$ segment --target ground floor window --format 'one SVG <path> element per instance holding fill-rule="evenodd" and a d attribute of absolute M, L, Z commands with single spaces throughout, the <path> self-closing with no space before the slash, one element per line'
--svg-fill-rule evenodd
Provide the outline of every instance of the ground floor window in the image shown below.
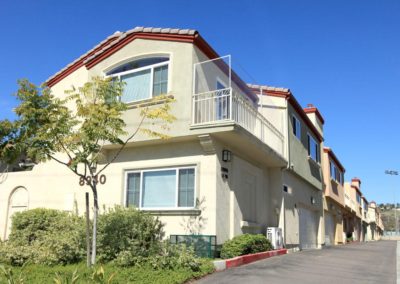
<path fill-rule="evenodd" d="M 179 168 L 173 168 L 150 170 L 131 171 L 127 172 L 126 181 L 126 206 L 133 206 L 146 209 L 160 209 L 183 208 L 193 208 L 195 203 L 195 167 L 181 167 Z"/>

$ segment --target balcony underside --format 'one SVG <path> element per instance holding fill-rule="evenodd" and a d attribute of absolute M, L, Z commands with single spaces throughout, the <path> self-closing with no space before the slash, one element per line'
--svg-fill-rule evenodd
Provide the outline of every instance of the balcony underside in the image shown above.
<path fill-rule="evenodd" d="M 209 134 L 220 142 L 228 147 L 235 154 L 242 156 L 242 157 L 269 167 L 283 167 L 287 166 L 287 162 L 285 158 L 279 154 L 270 147 L 244 128 L 232 121 L 218 124 L 208 125 L 199 125 L 191 126 L 191 129 L 197 133 Z"/>

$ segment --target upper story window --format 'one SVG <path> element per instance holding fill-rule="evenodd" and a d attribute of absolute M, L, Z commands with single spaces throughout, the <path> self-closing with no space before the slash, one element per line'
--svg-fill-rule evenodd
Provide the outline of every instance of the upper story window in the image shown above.
<path fill-rule="evenodd" d="M 320 161 L 320 154 L 319 145 L 313 137 L 309 134 L 307 135 L 308 139 L 308 153 L 309 157 L 311 157 L 315 162 L 319 163 Z"/>
<path fill-rule="evenodd" d="M 358 204 L 361 204 L 361 196 L 357 191 L 356 195 L 356 199 Z"/>
<path fill-rule="evenodd" d="M 330 161 L 330 171 L 331 179 L 335 180 L 336 181 L 340 184 L 343 184 L 343 174 L 337 166 L 333 161 Z"/>
<path fill-rule="evenodd" d="M 331 160 L 330 163 L 330 173 L 331 179 L 335 179 L 335 166 L 333 162 Z"/>
<path fill-rule="evenodd" d="M 106 74 L 107 76 L 115 78 L 125 83 L 123 94 L 121 101 L 126 103 L 148 99 L 164 94 L 168 93 L 168 77 L 169 57 L 150 57 L 129 62 L 115 68 Z"/>
<path fill-rule="evenodd" d="M 134 206 L 138 208 L 145 209 L 161 210 L 166 209 L 172 209 L 193 208 L 195 205 L 195 167 L 182 167 L 178 168 L 169 168 L 150 170 L 146 170 L 127 172 L 126 181 L 126 206 Z"/>
<path fill-rule="evenodd" d="M 293 133 L 300 141 L 301 139 L 301 126 L 300 121 L 297 117 L 293 115 L 292 117 L 292 121 Z"/>

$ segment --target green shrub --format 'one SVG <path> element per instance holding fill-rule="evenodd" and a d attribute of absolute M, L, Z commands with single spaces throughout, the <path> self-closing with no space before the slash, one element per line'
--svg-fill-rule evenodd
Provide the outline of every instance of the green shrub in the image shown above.
<path fill-rule="evenodd" d="M 98 255 L 101 261 L 109 261 L 118 258 L 121 263 L 126 262 L 123 258 L 126 258 L 128 255 L 146 257 L 153 254 L 158 251 L 158 246 L 163 236 L 163 224 L 157 219 L 142 211 L 132 208 L 126 208 L 118 206 L 99 216 L 98 229 Z"/>
<path fill-rule="evenodd" d="M 12 226 L 10 235 L 8 241 L 0 245 L 0 259 L 2 259 L 7 263 L 14 265 L 21 265 L 28 261 L 32 263 L 52 265 L 59 264 L 75 263 L 80 261 L 85 255 L 85 230 L 83 219 L 65 212 L 51 209 L 44 209 L 40 208 L 17 213 L 12 218 Z"/>
<path fill-rule="evenodd" d="M 166 269 L 187 268 L 193 271 L 198 271 L 200 267 L 200 262 L 199 258 L 195 254 L 193 247 L 187 247 L 184 245 L 173 245 L 168 242 L 163 242 L 158 253 L 154 255 L 150 256 L 148 261 L 154 269 Z"/>
<path fill-rule="evenodd" d="M 256 235 L 247 234 L 243 234 L 235 237 L 232 239 L 224 243 L 221 250 L 221 258 L 225 259 L 248 254 L 266 251 L 271 250 L 272 246 L 269 240 L 264 236 L 260 234 Z"/>
<path fill-rule="evenodd" d="M 182 269 L 180 268 L 189 269 L 195 272 L 199 270 L 201 265 L 201 260 L 196 256 L 192 247 L 187 247 L 184 245 L 173 245 L 166 241 L 159 244 L 158 247 L 158 251 L 153 251 L 153 254 L 146 257 L 135 255 L 135 252 L 125 251 L 121 252 L 114 261 L 114 264 L 121 267 L 127 267 L 134 266 L 138 267 L 151 266 L 154 270 L 177 269 Z"/>

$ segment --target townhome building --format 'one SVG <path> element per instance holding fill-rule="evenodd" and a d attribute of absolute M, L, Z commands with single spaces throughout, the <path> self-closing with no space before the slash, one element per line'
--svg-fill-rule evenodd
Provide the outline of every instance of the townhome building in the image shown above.
<path fill-rule="evenodd" d="M 324 189 L 324 218 L 325 240 L 325 245 L 341 244 L 346 242 L 346 237 L 344 234 L 344 227 L 343 217 L 345 214 L 345 209 L 344 180 L 345 169 L 331 148 L 327 147 L 324 147 L 323 152 L 323 173 L 325 186 Z"/>
<path fill-rule="evenodd" d="M 193 234 L 216 235 L 218 244 L 241 233 L 264 233 L 267 227 L 283 227 L 283 210 L 287 212 L 286 227 L 288 232 L 296 225 L 293 233 L 288 234 L 288 243 L 299 244 L 299 221 L 313 229 L 307 245 L 315 248 L 318 244 L 317 235 L 320 231 L 321 183 L 319 171 L 321 136 L 305 116 L 290 106 L 290 117 L 298 117 L 301 129 L 290 126 L 290 147 L 287 146 L 288 125 L 292 125 L 292 118 L 284 123 L 278 119 L 269 120 L 273 115 L 263 116 L 258 109 L 259 98 L 230 67 L 230 57 L 222 57 L 194 30 L 147 28 L 139 27 L 126 32 L 117 32 L 71 63 L 46 81 L 55 97 L 63 98 L 67 89 L 81 86 L 95 76 L 110 77 L 125 82 L 124 94 L 120 99 L 129 105 L 123 118 L 127 124 L 127 131 L 132 133 L 140 120 L 141 107 L 146 106 L 152 107 L 154 97 L 164 93 L 175 101 L 171 104 L 171 113 L 177 118 L 171 128 L 165 131 L 171 138 L 167 140 L 156 139 L 139 133 L 106 170 L 106 183 L 99 186 L 99 207 L 109 208 L 115 205 L 134 206 L 158 217 L 165 225 L 166 236 L 174 234 Z M 32 166 L 32 171 L 10 172 L 2 176 L 0 187 L 0 238 L 7 238 L 11 224 L 11 216 L 16 212 L 39 207 L 53 208 L 82 214 L 84 210 L 84 197 L 89 188 L 79 186 L 79 179 L 55 162 L 48 162 Z M 288 164 L 288 148 L 293 148 L 291 162 L 299 174 L 306 166 L 309 181 L 298 178 L 293 170 L 284 171 Z M 110 161 L 119 149 L 117 145 L 105 144 L 103 162 Z M 283 179 L 288 190 L 285 202 L 282 192 Z M 145 121 L 143 127 L 159 127 Z M 301 130 L 301 139 L 294 135 Z M 301 151 L 301 156 L 296 157 L 296 151 Z M 311 145 L 307 154 L 307 142 Z"/>
<path fill-rule="evenodd" d="M 289 89 L 258 85 L 249 85 L 254 92 L 259 94 L 259 110 L 266 118 L 275 123 L 282 121 L 284 125 L 283 131 L 287 136 L 287 166 L 283 170 L 283 184 L 281 192 L 275 191 L 278 195 L 277 199 L 282 199 L 282 214 L 280 219 L 284 233 L 284 240 L 287 247 L 300 247 L 301 249 L 320 248 L 324 242 L 323 221 L 323 207 L 322 194 L 323 182 L 321 166 L 321 156 L 323 136 L 323 125 L 324 121 L 318 110 L 313 106 L 303 109 Z"/>
<path fill-rule="evenodd" d="M 384 229 L 380 213 L 380 210 L 375 201 L 371 201 L 368 206 L 368 217 L 369 225 L 367 229 L 367 236 L 368 240 L 378 240 L 381 238 Z"/>
<path fill-rule="evenodd" d="M 347 210 L 345 214 L 346 225 L 345 230 L 347 239 L 351 239 L 355 241 L 361 241 L 362 220 L 361 222 L 362 215 L 361 198 L 362 194 L 360 189 L 361 181 L 359 178 L 354 178 L 349 182 L 345 182 L 344 186 L 345 192 L 345 207 Z"/>
<path fill-rule="evenodd" d="M 383 235 L 384 229 L 384 225 L 382 220 L 382 216 L 380 210 L 380 208 L 375 205 L 376 209 L 376 220 L 377 228 L 376 232 L 377 240 L 380 240 Z"/>
<path fill-rule="evenodd" d="M 196 30 L 151 28 L 138 27 L 126 32 L 116 32 L 48 79 L 45 83 L 56 97 L 65 98 L 65 90 L 82 86 L 96 76 L 108 77 L 125 82 L 125 87 L 121 99 L 129 107 L 123 116 L 129 134 L 141 126 L 163 132 L 171 138 L 166 140 L 150 137 L 140 131 L 115 160 L 119 146 L 105 143 L 101 164 L 113 161 L 104 173 L 106 177 L 98 190 L 100 209 L 116 206 L 133 206 L 157 217 L 163 222 L 166 236 L 198 234 L 216 236 L 218 244 L 242 233 L 265 233 L 268 226 L 282 229 L 285 247 L 318 248 L 325 244 L 344 243 L 349 236 L 360 241 L 362 234 L 361 218 L 366 222 L 375 216 L 374 227 L 369 234 L 376 239 L 383 229 L 376 203 L 361 200 L 360 179 L 353 179 L 351 183 L 343 183 L 345 170 L 331 149 L 323 146 L 323 117 L 315 106 L 302 107 L 289 89 L 247 84 L 231 69 L 231 56 L 220 56 Z M 79 184 L 79 179 L 55 161 L 37 164 L 24 160 L 24 165 L 29 165 L 28 170 L 18 164 L 2 168 L 0 179 L 0 239 L 7 239 L 11 226 L 11 217 L 17 212 L 40 207 L 52 208 L 82 214 L 85 209 L 85 193 L 91 190 Z M 169 129 L 163 129 L 159 124 L 146 121 L 140 124 L 142 107 L 154 107 L 154 98 L 161 95 L 173 99 L 170 112 L 177 118 Z M 69 159 L 60 154 L 60 159 Z M 165 102 L 159 99 L 156 104 Z"/>
<path fill-rule="evenodd" d="M 368 241 L 368 235 L 367 233 L 369 225 L 368 212 L 368 204 L 369 204 L 365 196 L 362 196 L 361 199 L 361 241 Z"/>

